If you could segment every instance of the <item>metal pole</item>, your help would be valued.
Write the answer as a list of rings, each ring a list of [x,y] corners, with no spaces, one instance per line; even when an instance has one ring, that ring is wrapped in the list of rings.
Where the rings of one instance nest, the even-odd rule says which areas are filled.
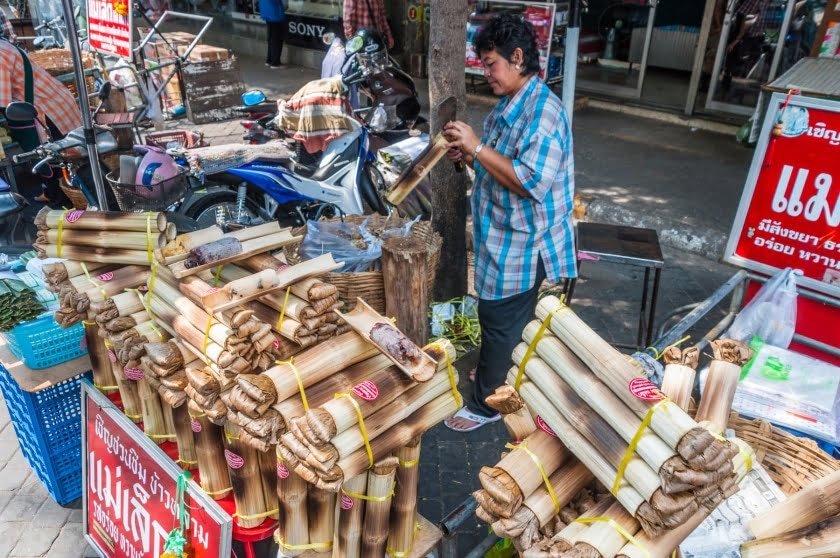
[[[580,32],[580,0],[570,0],[564,54],[563,93],[563,102],[566,109],[570,127],[572,126],[574,111],[575,100],[576,78],[577,63]]]
[[[79,41],[73,9],[72,0],[62,0],[67,31],[67,39],[73,60],[75,79],[84,130],[84,135],[98,202],[98,208],[105,211],[109,210],[106,196],[103,178],[99,162],[94,129],[88,99],[83,66],[79,45]]]

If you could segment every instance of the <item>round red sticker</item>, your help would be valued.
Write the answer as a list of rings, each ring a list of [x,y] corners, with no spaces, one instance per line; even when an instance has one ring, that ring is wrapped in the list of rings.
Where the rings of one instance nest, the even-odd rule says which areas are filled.
[[[97,280],[98,279],[102,281],[107,282],[112,280],[114,276],[114,272],[108,272],[97,276]]]
[[[535,421],[538,428],[547,434],[551,436],[556,438],[557,436],[556,434],[544,420],[541,416],[537,416]]]
[[[277,338],[276,337],[273,343],[273,346],[275,350],[279,350],[281,345],[280,340]]]
[[[85,212],[82,210],[74,210],[67,213],[64,220],[68,223],[74,223],[80,219]]]
[[[367,401],[373,401],[377,399],[379,395],[379,390],[375,383],[369,380],[365,380],[352,388],[352,392],[358,397]]]
[[[191,421],[191,428],[194,433],[199,433],[203,430],[202,429],[201,423],[197,420],[193,419]]]
[[[245,461],[242,457],[237,454],[226,449],[224,453],[225,458],[230,468],[235,469],[241,469],[244,465]]]
[[[144,377],[144,372],[142,368],[129,367],[124,368],[124,373],[127,379],[134,381],[141,381]]]
[[[340,505],[342,510],[349,510],[354,507],[354,503],[352,499],[346,495],[341,494],[341,500]]]
[[[277,474],[280,479],[286,479],[290,476],[290,472],[286,466],[282,463],[278,461],[276,469],[277,470]]]
[[[631,394],[638,399],[645,401],[659,401],[665,399],[665,395],[661,392],[657,386],[648,379],[638,377],[631,380],[628,387]]]
[[[117,359],[116,355],[113,351],[109,349],[108,351],[108,355],[109,359],[112,363],[116,363]]]

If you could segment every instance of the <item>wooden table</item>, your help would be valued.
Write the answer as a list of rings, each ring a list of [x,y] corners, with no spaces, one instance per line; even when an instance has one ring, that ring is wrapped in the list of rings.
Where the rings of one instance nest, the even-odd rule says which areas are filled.
[[[34,393],[50,387],[83,373],[91,370],[91,363],[87,354],[70,361],[48,368],[37,370],[30,369],[19,359],[13,355],[4,341],[0,340],[0,362],[23,391]]]
[[[442,534],[439,528],[423,516],[418,513],[417,520],[419,527],[412,551],[405,558],[423,558],[433,551],[438,545],[442,538]],[[331,552],[320,553],[312,551],[308,551],[299,556],[301,558],[324,558],[331,555]]]

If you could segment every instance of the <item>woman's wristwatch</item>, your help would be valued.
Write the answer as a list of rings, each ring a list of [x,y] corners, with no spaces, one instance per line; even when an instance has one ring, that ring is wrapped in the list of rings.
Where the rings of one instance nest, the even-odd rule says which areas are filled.
[[[478,143],[478,144],[474,149],[472,154],[474,162],[476,160],[477,160],[479,154],[485,146],[483,143]]]

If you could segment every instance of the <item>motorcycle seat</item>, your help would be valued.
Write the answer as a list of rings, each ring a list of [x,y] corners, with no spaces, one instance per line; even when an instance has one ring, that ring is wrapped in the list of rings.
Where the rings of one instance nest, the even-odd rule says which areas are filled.
[[[29,205],[28,201],[21,195],[15,192],[9,190],[0,191],[0,219],[4,219],[21,212]]]

